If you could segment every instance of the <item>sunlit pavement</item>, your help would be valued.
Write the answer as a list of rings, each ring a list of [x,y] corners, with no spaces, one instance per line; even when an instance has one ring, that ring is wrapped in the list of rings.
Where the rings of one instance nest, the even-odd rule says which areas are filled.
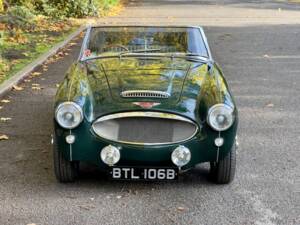
[[[54,179],[52,160],[52,150],[50,142],[52,129],[53,101],[57,83],[62,80],[64,73],[72,61],[76,59],[80,45],[78,40],[56,61],[49,64],[46,72],[40,69],[41,75],[37,74],[22,84],[25,88],[20,91],[12,91],[2,98],[11,102],[1,104],[0,117],[12,119],[5,122],[0,122],[0,133],[5,133],[10,140],[0,142],[0,224],[120,224],[124,225],[141,224],[204,224],[254,224],[258,225],[287,224],[300,224],[299,214],[300,190],[299,176],[300,110],[299,102],[300,90],[300,7],[293,4],[286,4],[273,1],[222,1],[170,0],[154,1],[134,1],[118,16],[99,20],[99,24],[150,24],[203,25],[216,60],[222,66],[238,105],[240,118],[238,163],[236,178],[232,184],[223,186],[211,184],[207,179],[207,165],[202,165],[184,176],[177,182],[150,183],[140,182],[111,182],[92,168],[84,168],[79,181],[73,184],[60,184]]]

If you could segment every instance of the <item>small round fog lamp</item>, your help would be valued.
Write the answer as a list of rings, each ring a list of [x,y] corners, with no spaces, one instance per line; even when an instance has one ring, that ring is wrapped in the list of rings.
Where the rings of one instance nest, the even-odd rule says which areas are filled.
[[[68,135],[68,137],[67,135],[65,139],[68,144],[73,144],[75,141],[75,136],[73,135]]]
[[[111,166],[117,163],[120,159],[120,152],[118,148],[114,146],[110,145],[109,145],[105,147],[101,150],[100,157],[101,155],[101,160],[106,164],[110,166]]]
[[[218,147],[221,147],[224,143],[224,139],[221,137],[217,137],[219,138],[216,138],[214,142],[216,143],[214,144]]]
[[[184,166],[189,163],[189,162],[191,159],[191,153],[189,149],[187,147],[183,146],[178,146],[172,153],[171,158],[172,162],[177,166],[180,167]]]

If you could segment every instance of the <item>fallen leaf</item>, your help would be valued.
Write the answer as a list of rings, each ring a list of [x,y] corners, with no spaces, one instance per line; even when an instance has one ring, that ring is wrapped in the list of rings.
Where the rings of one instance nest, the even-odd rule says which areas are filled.
[[[13,85],[13,89],[17,91],[20,91],[24,89],[25,88],[15,85]]]
[[[7,135],[3,134],[1,135],[0,136],[0,141],[3,140],[8,140],[9,138]]]
[[[0,101],[2,102],[0,103],[9,103],[10,101],[11,100],[4,99]]]
[[[180,211],[185,211],[185,208],[183,207],[177,207],[177,210]]]
[[[0,121],[5,122],[11,120],[11,118],[7,117],[8,118],[2,117],[1,116]]]
[[[78,44],[74,42],[72,42],[68,44],[70,45],[68,46],[73,46]]]
[[[41,90],[43,88],[35,86],[34,86],[33,85],[32,90]]]
[[[30,75],[34,76],[38,76],[42,74],[39,72],[34,72]]]

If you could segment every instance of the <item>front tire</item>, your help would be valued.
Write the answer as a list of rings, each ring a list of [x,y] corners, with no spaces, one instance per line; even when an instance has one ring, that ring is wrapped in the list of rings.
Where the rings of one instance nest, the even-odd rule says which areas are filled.
[[[53,150],[54,166],[54,170],[56,178],[59,182],[63,183],[74,182],[78,175],[79,165],[79,163],[77,162],[72,162],[65,159],[61,151],[59,151],[56,141],[54,139],[53,144]]]
[[[233,181],[235,175],[236,165],[236,145],[235,142],[231,150],[227,155],[227,156],[218,162],[211,162],[210,165],[210,174],[213,181],[218,184],[227,184]]]

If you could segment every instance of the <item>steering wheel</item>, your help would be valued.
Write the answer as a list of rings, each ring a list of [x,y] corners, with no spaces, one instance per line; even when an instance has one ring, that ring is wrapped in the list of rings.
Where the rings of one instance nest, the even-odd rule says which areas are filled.
[[[104,49],[116,47],[120,48],[126,51],[130,51],[129,50],[126,46],[119,44],[112,44],[108,45],[102,48]]]

